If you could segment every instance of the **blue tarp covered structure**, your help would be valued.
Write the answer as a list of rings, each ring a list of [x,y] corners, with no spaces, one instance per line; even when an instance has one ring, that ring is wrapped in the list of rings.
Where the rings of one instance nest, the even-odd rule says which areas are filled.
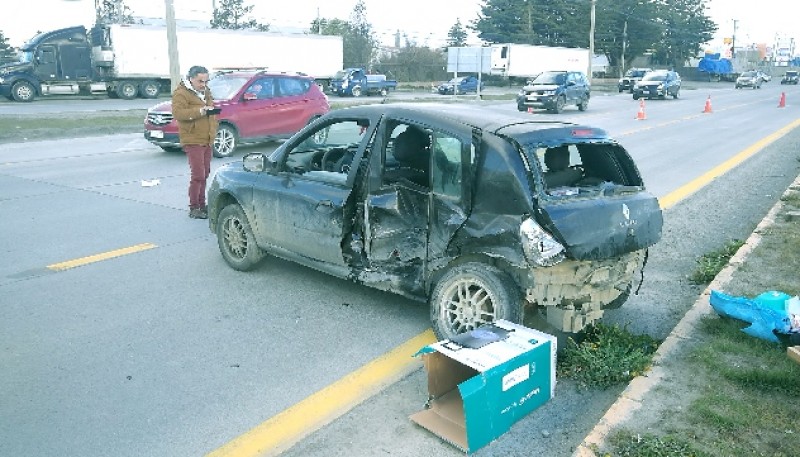
[[[729,74],[733,72],[733,66],[730,60],[725,58],[721,58],[719,53],[715,54],[707,54],[702,58],[698,64],[698,71],[707,73],[723,75]]]

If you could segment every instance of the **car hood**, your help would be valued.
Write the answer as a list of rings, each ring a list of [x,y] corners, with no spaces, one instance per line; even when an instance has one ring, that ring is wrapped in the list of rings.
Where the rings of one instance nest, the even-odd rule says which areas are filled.
[[[556,90],[559,86],[560,85],[552,84],[532,84],[530,85],[526,85],[523,89],[528,91],[547,90]]]
[[[640,81],[636,84],[641,87],[645,86],[648,87],[652,87],[661,85],[665,83],[664,81]]]
[[[607,259],[654,245],[661,237],[663,222],[662,212],[656,198],[649,193],[630,187],[616,195],[595,199],[581,199],[546,202],[542,206],[547,217],[564,244],[570,257],[580,260],[592,260]],[[610,187],[606,193],[615,191]]]

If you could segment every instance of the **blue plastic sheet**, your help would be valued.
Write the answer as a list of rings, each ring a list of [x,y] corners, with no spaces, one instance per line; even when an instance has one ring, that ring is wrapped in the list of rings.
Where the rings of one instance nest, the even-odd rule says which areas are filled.
[[[792,320],[785,304],[791,298],[788,294],[777,291],[768,291],[754,298],[737,297],[711,290],[710,303],[712,307],[719,315],[733,318],[750,323],[751,325],[741,330],[746,334],[773,342],[780,342],[775,333],[787,334],[798,331],[792,324]]]

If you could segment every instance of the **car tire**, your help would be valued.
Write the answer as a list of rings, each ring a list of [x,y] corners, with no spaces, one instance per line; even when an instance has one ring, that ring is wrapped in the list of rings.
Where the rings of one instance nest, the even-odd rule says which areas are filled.
[[[578,107],[579,111],[586,111],[588,107],[589,100],[588,96],[587,98],[584,98],[579,102]]]
[[[233,203],[224,207],[217,218],[216,231],[219,249],[225,262],[232,268],[239,271],[249,271],[256,267],[260,260],[264,257],[264,253],[257,244],[250,224],[242,208],[237,204]]]
[[[131,100],[136,98],[138,94],[138,88],[136,84],[130,81],[121,81],[117,86],[115,91],[117,95],[120,99],[127,100]]]
[[[477,262],[471,262],[455,266],[442,276],[436,285],[430,297],[430,313],[433,331],[440,340],[448,339],[499,319],[520,323],[522,312],[522,300],[520,290],[510,277],[495,267]]]
[[[36,93],[34,86],[30,83],[26,81],[20,81],[15,83],[12,87],[11,96],[15,101],[20,102],[31,102],[35,99]]]
[[[161,84],[154,80],[148,80],[141,83],[139,88],[139,92],[143,98],[148,99],[153,99],[158,97],[160,90]]]
[[[556,114],[558,114],[562,112],[566,104],[566,100],[564,95],[557,97],[555,104],[552,111]]]
[[[677,99],[679,98],[679,94],[680,90],[679,88],[678,91],[677,89],[673,95],[673,99]]]
[[[221,158],[230,157],[235,151],[238,145],[238,134],[233,126],[226,124],[221,124],[218,128],[214,141],[213,148],[213,153],[214,157]]]
[[[358,97],[362,96],[362,90],[360,86],[358,85],[357,85],[353,87],[351,91],[353,97]]]
[[[632,96],[633,100],[638,100],[640,98],[638,94],[634,93]]]
[[[384,88],[381,88],[380,91],[380,96],[384,97],[388,96],[388,89]]]

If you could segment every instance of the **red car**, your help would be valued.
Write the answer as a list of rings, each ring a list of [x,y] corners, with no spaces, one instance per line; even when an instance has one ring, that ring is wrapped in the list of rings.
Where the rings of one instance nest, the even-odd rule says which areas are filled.
[[[327,97],[312,78],[304,75],[261,71],[228,71],[219,73],[207,83],[215,99],[215,106],[222,109],[219,115],[219,127],[214,143],[214,157],[229,157],[240,144],[262,142],[288,138],[313,120],[329,111],[330,107]],[[171,102],[163,102],[149,109],[144,122],[144,138],[166,150],[179,150],[178,127],[172,115]]]

